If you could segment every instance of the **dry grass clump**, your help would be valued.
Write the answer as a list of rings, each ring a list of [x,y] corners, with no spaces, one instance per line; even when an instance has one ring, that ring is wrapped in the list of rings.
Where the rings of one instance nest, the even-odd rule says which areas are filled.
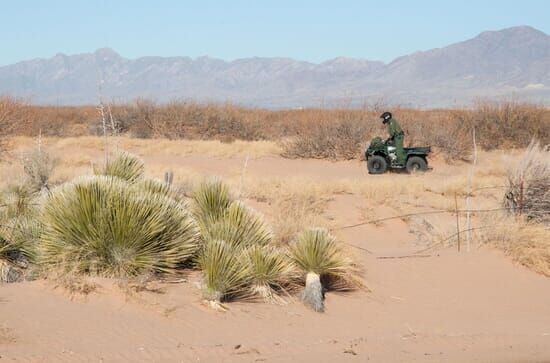
[[[351,259],[345,254],[341,245],[337,243],[335,238],[325,229],[309,229],[300,234],[290,248],[290,252],[293,260],[303,273],[303,277],[305,281],[305,288],[301,297],[305,304],[309,306],[314,310],[320,312],[324,311],[324,290],[332,287],[345,288],[354,288],[360,285],[357,275],[357,271]]]
[[[516,165],[508,170],[508,188],[505,197],[504,203],[506,207],[511,209],[512,212],[521,215],[525,215],[528,219],[540,222],[550,223],[550,150],[543,148],[538,142],[532,141],[522,157]]]
[[[477,235],[478,240],[482,243],[494,246],[502,250],[515,261],[526,267],[544,275],[550,277],[550,229],[546,226],[542,224],[527,221],[523,218],[506,215],[498,218],[492,218],[486,223],[492,227],[481,230]]]
[[[24,171],[27,178],[26,183],[33,191],[39,192],[43,190],[50,190],[50,180],[57,163],[57,160],[53,159],[47,152],[39,150],[34,150],[23,157],[22,162]]]

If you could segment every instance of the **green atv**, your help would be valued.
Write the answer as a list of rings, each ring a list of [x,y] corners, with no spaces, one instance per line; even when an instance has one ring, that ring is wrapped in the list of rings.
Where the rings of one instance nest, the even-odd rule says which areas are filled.
[[[404,169],[410,173],[417,171],[424,171],[428,170],[428,164],[427,157],[431,152],[431,147],[420,147],[404,148],[406,159],[405,165],[400,165],[396,163],[395,145],[393,147],[388,139],[385,143],[380,137],[374,137],[365,152],[369,174],[384,174],[389,168],[394,169]]]

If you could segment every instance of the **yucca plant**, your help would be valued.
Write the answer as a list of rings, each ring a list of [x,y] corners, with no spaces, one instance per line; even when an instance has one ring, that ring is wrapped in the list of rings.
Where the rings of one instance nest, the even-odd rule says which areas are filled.
[[[320,312],[324,311],[324,291],[323,287],[331,286],[333,282],[337,282],[338,286],[347,287],[353,287],[357,285],[359,280],[356,277],[356,269],[353,263],[344,253],[341,246],[331,234],[325,229],[316,228],[305,231],[298,236],[295,242],[291,244],[290,251],[292,258],[296,265],[302,270],[305,280],[305,288],[301,296],[303,302],[314,310]]]
[[[12,266],[12,268],[24,268],[28,266],[29,262],[33,262],[36,242],[40,232],[39,225],[36,218],[37,214],[36,204],[37,194],[32,192],[28,185],[17,185],[9,187],[1,196],[0,207],[0,260],[4,261],[5,266]]]
[[[30,262],[34,262],[36,255],[36,249],[42,229],[42,227],[38,220],[34,217],[27,217],[13,218],[10,220],[2,222],[0,229],[0,259],[21,265],[26,265]]]
[[[240,202],[234,200],[219,218],[218,216],[217,221],[209,224],[202,231],[204,239],[215,240],[222,240],[232,245],[237,248],[241,248],[253,246],[266,246],[272,239],[272,232],[260,215]]]
[[[120,152],[111,156],[102,167],[93,170],[96,175],[104,175],[118,177],[130,183],[134,183],[143,179],[145,170],[144,162],[136,156],[126,152]]]
[[[248,292],[247,286],[250,280],[250,274],[247,266],[241,263],[240,255],[241,251],[234,248],[234,246],[222,240],[207,240],[203,250],[198,259],[198,264],[204,275],[204,279],[205,287],[204,292],[205,298],[216,306],[227,300],[233,298],[246,296]]]
[[[118,277],[129,276],[149,271],[158,272],[171,272],[180,264],[188,260],[197,251],[198,227],[184,205],[159,193],[153,193],[133,188],[123,179],[110,176],[93,176],[81,178],[55,189],[44,203],[41,221],[44,227],[40,244],[40,262],[47,267],[59,267],[76,272]]]
[[[193,212],[202,229],[206,229],[211,224],[216,222],[222,217],[232,201],[228,188],[222,181],[215,179],[201,183],[193,192]]]
[[[181,199],[177,192],[171,185],[156,179],[144,179],[133,184],[132,189],[143,192],[147,192],[155,194],[159,194],[169,198],[172,198],[176,200],[181,201]]]
[[[254,245],[244,250],[241,256],[241,264],[247,267],[250,277],[250,290],[253,295],[269,302],[283,303],[284,299],[280,297],[280,293],[286,293],[292,288],[297,276],[295,267],[292,261],[287,254],[282,251],[269,246]]]

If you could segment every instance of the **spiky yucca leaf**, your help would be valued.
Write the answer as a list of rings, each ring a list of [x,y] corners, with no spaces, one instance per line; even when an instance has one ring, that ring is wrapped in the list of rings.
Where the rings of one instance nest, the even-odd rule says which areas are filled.
[[[242,264],[248,267],[250,275],[250,288],[252,293],[267,301],[274,302],[284,302],[278,295],[278,294],[291,287],[296,277],[296,270],[288,255],[277,249],[267,246],[254,245],[248,248],[241,254]]]
[[[194,203],[193,208],[193,212],[197,220],[201,224],[201,228],[207,228],[207,226],[217,221],[221,218],[232,201],[228,188],[224,183],[216,179],[201,183],[193,192],[193,197]]]
[[[50,197],[45,201],[41,220],[44,226],[40,247],[40,261],[48,267],[58,266],[78,272],[120,277],[139,274],[146,271],[171,272],[179,264],[185,261],[194,254],[197,248],[198,229],[193,219],[183,205],[163,195],[144,191],[137,191],[122,179],[109,176],[96,176],[82,178],[64,185],[53,191]]]
[[[272,240],[272,232],[261,216],[240,202],[234,200],[217,221],[208,225],[206,229],[203,229],[203,236],[207,239],[214,239],[223,240],[236,247],[265,246]]]
[[[250,280],[250,274],[247,267],[241,263],[240,257],[240,251],[236,250],[232,245],[221,240],[208,240],[198,260],[199,266],[203,272],[205,283],[205,298],[212,301],[221,302],[239,296],[244,296],[248,292],[247,287]]]
[[[179,201],[180,199],[177,192],[173,189],[171,185],[156,179],[144,179],[133,184],[132,187],[135,190],[139,192],[147,192],[162,195],[166,197],[175,199]]]
[[[122,179],[131,184],[143,179],[145,169],[143,161],[136,156],[126,152],[119,152],[109,158],[104,166],[98,169],[94,169],[94,173],[97,175],[101,175],[114,176]]]
[[[8,261],[20,263],[24,262],[26,264],[35,260],[37,247],[42,229],[41,223],[34,216],[13,218],[0,226],[0,258]]]
[[[304,231],[291,246],[291,254],[296,264],[306,273],[313,272],[319,275],[324,275],[343,276],[349,272],[352,267],[352,263],[350,259],[346,257],[336,239],[325,229],[315,228]]]
[[[298,267],[304,272],[305,278],[305,289],[302,295],[302,300],[316,311],[323,311],[324,309],[322,283],[324,278],[325,284],[331,285],[335,280],[340,288],[351,288],[359,286],[359,280],[357,277],[357,270],[351,260],[344,254],[342,249],[335,239],[326,229],[315,228],[304,231],[291,246],[291,256]]]

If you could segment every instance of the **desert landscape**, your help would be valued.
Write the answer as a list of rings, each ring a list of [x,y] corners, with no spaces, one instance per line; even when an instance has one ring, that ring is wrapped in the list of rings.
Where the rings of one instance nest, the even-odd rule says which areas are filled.
[[[513,177],[520,169],[527,179],[526,159],[548,171],[548,150],[531,144],[530,149],[510,147],[485,149],[478,130],[474,163],[472,144],[460,149],[460,159],[443,145],[430,157],[430,172],[369,175],[364,161],[356,156],[365,147],[347,139],[347,134],[333,133],[332,145],[349,145],[357,153],[333,152],[333,157],[289,155],[292,150],[304,152],[304,144],[323,138],[313,131],[281,140],[242,140],[245,138],[169,139],[160,135],[142,139],[107,127],[105,136],[73,136],[77,131],[94,129],[73,123],[64,128],[68,135],[47,136],[41,128],[35,137],[6,135],[2,163],[3,213],[25,203],[47,205],[48,195],[71,183],[77,176],[98,174],[104,162],[111,163],[124,152],[144,164],[144,175],[168,186],[184,200],[196,201],[197,189],[215,180],[224,184],[232,198],[257,211],[273,233],[272,242],[280,247],[292,246],[302,230],[320,226],[336,238],[344,254],[353,260],[353,275],[361,281],[325,291],[324,312],[316,312],[302,302],[301,287],[275,290],[276,300],[231,293],[213,303],[204,290],[205,267],[182,266],[163,272],[142,268],[126,274],[86,269],[78,271],[58,259],[52,266],[38,254],[36,267],[19,265],[5,252],[11,241],[4,236],[4,277],[7,266],[20,275],[15,282],[0,286],[1,321],[0,358],[7,361],[274,361],[544,361],[549,359],[550,242],[545,210],[535,219],[529,218],[527,203],[522,215],[505,208],[505,194],[513,188]],[[543,182],[541,198],[548,197],[548,173],[525,184],[526,200],[530,186]],[[401,110],[405,125],[408,117],[441,117],[438,112]],[[13,186],[30,185],[38,180],[43,186],[31,198]],[[512,115],[523,115],[537,109],[527,105],[514,105]],[[36,106],[20,105],[30,117]],[[541,108],[542,126],[546,125],[548,112]],[[375,117],[374,111],[364,111],[363,118]],[[539,136],[546,137],[549,128],[541,127]],[[98,122],[98,116],[90,113],[89,123]],[[17,134],[35,133],[28,126]],[[505,146],[514,140],[494,139]],[[493,111],[502,111],[503,105],[493,105]],[[384,132],[369,125],[368,132]],[[74,108],[72,114],[86,112],[81,108]],[[357,127],[364,121],[348,121]],[[308,111],[318,116],[326,111]],[[466,141],[470,130],[464,129]]]
[[[550,362],[550,8],[545,1],[326,1],[82,1],[5,1],[0,12],[0,319],[0,362],[186,362]]]

